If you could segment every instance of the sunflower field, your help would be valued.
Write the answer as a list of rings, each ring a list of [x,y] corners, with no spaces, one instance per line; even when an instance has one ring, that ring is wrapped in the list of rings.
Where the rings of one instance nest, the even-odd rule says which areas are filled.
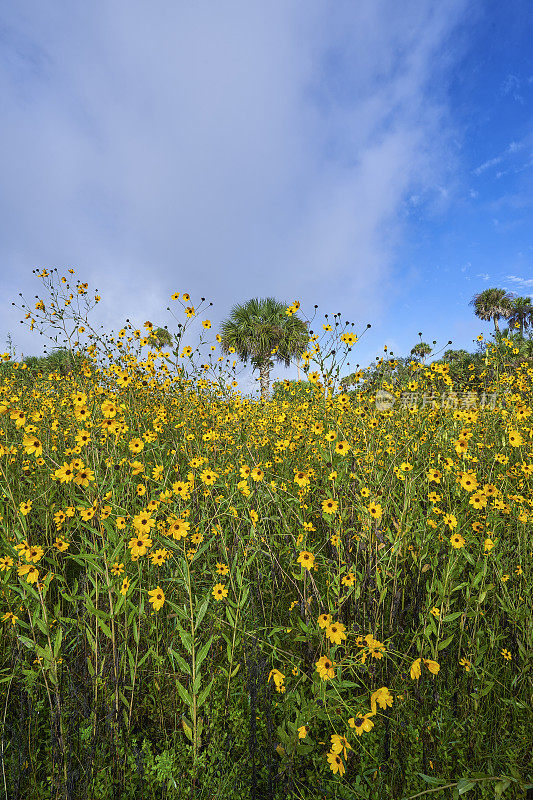
[[[10,800],[72,800],[322,798],[527,798],[531,790],[533,630],[531,562],[533,455],[532,416],[533,365],[525,360],[510,367],[506,343],[486,343],[485,371],[472,382],[472,391],[456,397],[445,366],[413,360],[407,386],[386,382],[379,388],[343,392],[337,384],[341,366],[357,345],[356,329],[337,320],[312,336],[303,360],[306,379],[261,402],[237,391],[235,361],[220,354],[203,299],[196,307],[187,293],[172,295],[177,320],[174,352],[164,348],[151,323],[136,331],[128,321],[116,334],[97,332],[88,320],[98,297],[71,275],[42,270],[43,297],[22,307],[27,326],[47,333],[74,355],[71,369],[32,373],[6,353],[0,371],[0,620],[0,792]],[[202,332],[193,342],[194,322]]]

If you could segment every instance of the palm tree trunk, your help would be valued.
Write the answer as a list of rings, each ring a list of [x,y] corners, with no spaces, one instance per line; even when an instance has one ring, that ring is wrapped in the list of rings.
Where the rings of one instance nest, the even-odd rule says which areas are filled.
[[[261,365],[260,370],[260,385],[261,399],[266,400],[268,399],[269,395],[270,369],[268,362]]]
[[[500,333],[500,331],[497,317],[495,316],[494,315],[493,319],[495,327],[496,332],[499,333]]]

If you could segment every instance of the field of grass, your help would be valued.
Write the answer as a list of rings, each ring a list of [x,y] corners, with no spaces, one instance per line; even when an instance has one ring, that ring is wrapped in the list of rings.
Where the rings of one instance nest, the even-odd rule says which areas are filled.
[[[531,776],[532,606],[531,554],[533,450],[531,409],[533,368],[527,363],[502,371],[499,348],[486,345],[486,372],[474,389],[496,396],[484,405],[465,395],[447,404],[419,400],[451,389],[446,369],[413,362],[408,386],[383,385],[396,401],[389,409],[377,409],[374,390],[348,395],[327,386],[325,349],[316,342],[309,357],[311,382],[293,386],[266,403],[244,398],[229,385],[176,370],[168,356],[147,349],[148,336],[127,326],[114,337],[86,342],[80,369],[30,378],[13,362],[0,376],[0,564],[2,637],[0,647],[0,789],[9,798],[96,800],[146,798],[305,798],[526,797]],[[67,324],[56,293],[50,320]],[[414,395],[402,403],[402,388]],[[346,352],[358,345],[343,340]]]

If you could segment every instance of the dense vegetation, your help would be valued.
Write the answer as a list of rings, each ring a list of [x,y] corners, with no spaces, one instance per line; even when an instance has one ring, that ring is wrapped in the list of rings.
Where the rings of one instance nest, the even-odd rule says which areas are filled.
[[[23,306],[28,325],[64,338],[62,354],[73,367],[32,370],[6,357],[0,380],[0,570],[3,631],[0,654],[0,784],[8,798],[91,798],[314,798],[525,797],[531,775],[531,671],[532,667],[531,546],[533,452],[531,430],[533,375],[523,336],[503,331],[466,360],[462,384],[454,385],[454,358],[444,357],[426,365],[421,351],[393,366],[389,357],[342,389],[340,368],[358,344],[353,325],[325,322],[302,354],[306,381],[276,383],[272,400],[247,400],[236,391],[234,362],[217,352],[221,337],[208,338],[212,323],[203,317],[199,346],[190,344],[190,326],[202,315],[186,293],[172,295],[184,313],[175,338],[147,322],[143,333],[127,324],[116,335],[98,336],[87,319],[95,300],[85,284],[42,271],[47,294],[30,310]]]

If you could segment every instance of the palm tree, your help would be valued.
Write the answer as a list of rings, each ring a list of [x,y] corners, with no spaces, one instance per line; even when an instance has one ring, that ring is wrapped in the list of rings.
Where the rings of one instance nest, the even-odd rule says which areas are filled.
[[[449,375],[456,389],[467,389],[473,375],[477,375],[482,369],[485,356],[484,350],[471,353],[464,349],[450,349],[445,351],[442,358],[442,362],[450,367]]]
[[[149,337],[148,343],[151,348],[159,350],[166,346],[171,346],[173,342],[173,337],[167,329],[162,327],[153,329]]]
[[[261,399],[267,399],[269,394],[270,372],[274,365],[274,359],[289,366],[293,358],[299,358],[306,348],[309,340],[309,333],[305,322],[293,314],[287,315],[287,305],[273,298],[254,298],[243,304],[234,306],[228,318],[222,322],[220,330],[222,348],[225,353],[234,352],[246,363],[250,361],[254,370],[259,370],[261,395]]]
[[[469,358],[471,354],[467,350],[463,349],[450,349],[446,350],[442,358],[445,363],[452,364],[456,364],[464,361]]]
[[[496,332],[500,333],[498,322],[500,318],[508,319],[510,315],[513,296],[504,289],[494,288],[489,288],[475,295],[469,303],[474,307],[476,316],[485,321],[493,320]]]
[[[421,341],[414,346],[410,351],[411,355],[417,358],[423,359],[432,352],[432,347],[427,343]]]
[[[509,329],[514,328],[518,322],[520,333],[520,337],[523,338],[524,329],[531,325],[533,322],[533,310],[530,297],[515,297],[511,303],[511,312],[508,318]]]

